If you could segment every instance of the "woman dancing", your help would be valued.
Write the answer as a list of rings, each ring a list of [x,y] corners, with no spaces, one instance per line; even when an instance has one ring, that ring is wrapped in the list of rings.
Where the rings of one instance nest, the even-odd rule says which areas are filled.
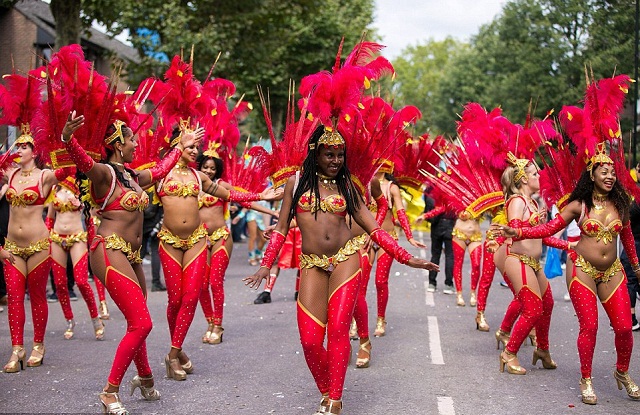
[[[465,210],[459,214],[452,232],[452,242],[454,257],[454,263],[453,276],[456,292],[456,306],[466,306],[462,291],[462,271],[465,252],[468,249],[471,262],[471,283],[470,298],[469,302],[470,306],[475,307],[477,303],[476,291],[480,275],[480,271],[482,254],[482,234],[478,220],[472,218],[471,214]]]
[[[69,299],[69,294],[67,286],[67,256],[70,256],[73,264],[73,273],[79,289],[87,305],[94,330],[96,340],[104,340],[104,326],[99,316],[94,294],[88,280],[88,263],[87,232],[83,229],[82,218],[82,209],[83,205],[79,199],[79,191],[75,177],[69,176],[59,183],[55,190],[54,196],[49,208],[47,223],[50,229],[52,268],[57,294],[68,326],[63,337],[68,340],[74,337],[75,320]]]
[[[147,356],[146,339],[152,328],[152,322],[146,302],[146,283],[139,253],[142,239],[143,212],[149,202],[147,194],[141,188],[149,186],[166,175],[180,158],[185,148],[196,145],[202,136],[202,130],[183,134],[178,142],[154,168],[137,171],[129,169],[123,165],[132,161],[137,142],[131,129],[119,120],[108,126],[103,140],[106,156],[104,162],[96,163],[72,135],[77,130],[83,126],[85,118],[71,112],[62,132],[62,137],[66,149],[80,171],[86,174],[91,181],[90,193],[93,199],[100,207],[101,223],[94,238],[90,243],[90,262],[94,274],[104,284],[110,295],[127,320],[127,330],[118,347],[106,385],[99,396],[105,412],[120,415],[128,413],[121,402],[118,394],[123,377],[131,362],[135,363],[138,374],[131,380],[131,395],[138,387],[145,400],[158,400],[161,394],[154,388],[154,380]]]
[[[629,398],[640,399],[640,389],[628,374],[633,342],[629,309],[630,305],[625,276],[618,256],[615,241],[619,234],[631,262],[634,273],[640,276],[640,267],[629,222],[630,199],[618,181],[613,160],[606,154],[604,143],[600,143],[587,168],[582,174],[563,211],[547,224],[534,227],[524,227],[519,223],[511,223],[507,226],[494,226],[494,230],[507,236],[522,238],[539,238],[554,234],[566,227],[574,219],[581,230],[581,237],[574,249],[569,251],[568,268],[572,270],[567,276],[567,285],[580,327],[577,344],[581,365],[580,387],[583,403],[596,405],[597,401],[591,378],[592,364],[598,326],[598,300],[602,303],[614,332],[617,357],[616,368],[613,374],[619,389],[625,388]],[[538,331],[538,344],[540,349],[541,337]]]
[[[321,125],[313,132],[308,145],[308,154],[304,162],[300,176],[292,177],[287,181],[281,212],[287,212],[288,217],[279,221],[273,233],[260,268],[255,274],[245,279],[246,284],[253,288],[258,288],[262,279],[269,277],[269,272],[285,239],[291,220],[295,217],[302,234],[301,277],[297,308],[298,326],[306,361],[322,397],[318,414],[340,414],[342,407],[342,392],[350,353],[349,330],[360,282],[360,250],[364,243],[364,236],[353,238],[345,218],[347,214],[370,235],[371,239],[401,263],[418,268],[437,269],[437,265],[414,257],[398,245],[394,239],[380,228],[372,217],[354,184],[346,164],[344,139],[340,134]],[[326,349],[324,345],[325,333],[328,339]]]

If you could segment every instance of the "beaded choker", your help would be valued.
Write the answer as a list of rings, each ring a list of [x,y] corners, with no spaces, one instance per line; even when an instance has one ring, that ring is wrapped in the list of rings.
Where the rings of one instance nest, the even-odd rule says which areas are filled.
[[[335,190],[337,186],[336,185],[336,180],[331,178],[327,176],[325,176],[319,173],[316,173],[319,179],[319,182],[321,186],[328,190]]]

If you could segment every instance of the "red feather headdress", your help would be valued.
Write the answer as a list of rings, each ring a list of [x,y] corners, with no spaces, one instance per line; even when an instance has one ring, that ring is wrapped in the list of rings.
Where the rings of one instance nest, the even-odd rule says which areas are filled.
[[[62,48],[53,56],[45,71],[47,87],[47,100],[34,120],[36,127],[36,151],[43,161],[51,160],[54,167],[73,165],[69,158],[60,139],[62,129],[70,112],[75,109],[77,116],[85,115],[85,125],[73,134],[78,142],[95,160],[105,158],[105,150],[104,135],[110,123],[127,118],[124,106],[125,98],[123,94],[116,94],[116,80],[109,80],[94,70],[91,62],[85,60],[83,51],[79,45],[73,44]]]
[[[39,69],[30,71],[26,77],[15,73],[2,76],[6,85],[0,85],[0,107],[1,111],[0,124],[16,126],[20,128],[21,132],[15,143],[28,142],[34,144],[31,128],[31,124],[35,114],[39,111],[42,106],[42,84],[38,79]]]

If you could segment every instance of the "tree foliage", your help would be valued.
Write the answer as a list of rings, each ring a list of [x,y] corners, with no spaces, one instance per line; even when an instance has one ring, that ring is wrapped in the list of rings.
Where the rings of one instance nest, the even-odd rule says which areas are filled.
[[[542,117],[551,109],[559,110],[562,105],[579,103],[585,90],[585,66],[597,77],[611,76],[614,72],[633,74],[634,2],[630,0],[515,0],[507,3],[500,14],[490,23],[483,26],[466,47],[457,47],[442,69],[443,77],[435,84],[429,86],[424,94],[430,97],[430,106],[419,107],[432,115],[433,130],[454,134],[457,115],[468,101],[476,101],[489,108],[501,106],[505,114],[515,122],[524,122],[531,107],[535,116]],[[430,65],[419,62],[408,49],[403,55],[408,61],[429,70]]]

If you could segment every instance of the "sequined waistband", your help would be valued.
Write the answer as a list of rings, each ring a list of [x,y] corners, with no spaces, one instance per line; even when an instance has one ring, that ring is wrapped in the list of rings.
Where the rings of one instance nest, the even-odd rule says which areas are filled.
[[[575,266],[580,268],[588,275],[593,279],[596,284],[603,283],[607,283],[615,274],[623,269],[623,267],[619,258],[616,258],[612,265],[605,271],[601,271],[595,268],[591,263],[586,260],[581,255],[577,254],[571,256]]]
[[[514,253],[509,253],[508,256],[514,257],[519,259],[523,264],[530,266],[533,270],[537,272],[542,269],[541,265],[539,260],[527,255],[518,254]]]
[[[338,263],[346,261],[351,256],[364,246],[365,241],[368,235],[364,234],[355,237],[351,239],[333,255],[328,257],[324,255],[321,257],[315,254],[299,254],[300,265],[300,269],[307,269],[317,267],[329,272],[334,270]]]
[[[87,243],[87,232],[83,231],[77,232],[70,235],[59,234],[52,229],[50,232],[50,240],[55,243],[59,245],[66,250],[70,249],[75,243],[80,242]]]
[[[473,233],[472,235],[468,235],[456,228],[454,228],[452,232],[452,237],[459,239],[465,242],[467,245],[472,242],[481,242],[482,240],[482,234],[481,232]]]
[[[208,233],[204,224],[200,224],[188,238],[182,239],[172,233],[167,229],[163,227],[158,233],[158,238],[162,241],[172,246],[177,249],[185,250],[191,249],[200,239],[208,237]]]
[[[101,235],[96,235],[94,238],[94,242],[92,242],[92,246],[96,246],[98,242],[103,241],[105,244],[105,249],[119,250],[124,253],[128,261],[133,264],[138,264],[142,263],[142,259],[140,256],[141,246],[135,251],[133,251],[131,244],[123,239],[123,238],[116,234],[113,234],[105,237]]]
[[[49,238],[46,237],[30,244],[26,247],[21,247],[15,244],[13,241],[6,239],[4,247],[9,252],[26,260],[31,256],[38,252],[44,251],[44,250],[49,248],[50,244]]]
[[[211,233],[208,237],[208,242],[210,246],[213,246],[218,240],[222,239],[226,240],[228,237],[230,233],[228,228],[226,227],[222,227],[217,229]]]

